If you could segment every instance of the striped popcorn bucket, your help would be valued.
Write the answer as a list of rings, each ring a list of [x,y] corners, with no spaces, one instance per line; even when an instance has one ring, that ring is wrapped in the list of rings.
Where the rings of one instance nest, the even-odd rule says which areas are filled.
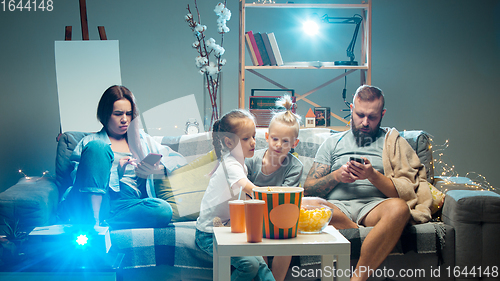
[[[263,237],[271,239],[283,239],[296,237],[300,211],[300,206],[302,199],[304,189],[299,187],[257,187],[253,189],[254,198],[265,201],[265,206],[263,222]]]

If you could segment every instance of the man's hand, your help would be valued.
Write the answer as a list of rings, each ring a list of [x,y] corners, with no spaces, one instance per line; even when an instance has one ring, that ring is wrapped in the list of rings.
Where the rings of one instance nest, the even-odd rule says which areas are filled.
[[[350,170],[348,166],[349,163],[347,163],[339,168],[336,172],[338,173],[339,177],[338,176],[338,181],[344,183],[351,183],[355,182],[356,179],[352,172]]]
[[[370,161],[366,158],[362,157],[363,160],[364,158],[365,164],[362,164],[358,162],[354,161],[350,161],[346,163],[343,167],[346,174],[342,176],[351,181],[344,181],[347,182],[353,182],[357,180],[361,180],[368,179],[373,175],[374,171]]]
[[[345,168],[345,175],[342,175],[347,179],[352,179],[354,183],[354,181],[367,179],[378,189],[388,197],[399,197],[397,192],[392,181],[387,177],[381,173],[374,169],[370,161],[366,158],[362,157],[366,163],[364,165],[358,162],[354,161],[350,161],[342,167]]]

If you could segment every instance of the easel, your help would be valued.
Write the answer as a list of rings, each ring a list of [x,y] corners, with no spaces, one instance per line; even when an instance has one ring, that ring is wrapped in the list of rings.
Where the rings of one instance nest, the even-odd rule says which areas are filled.
[[[82,40],[89,40],[89,34],[87,17],[86,0],[79,0],[80,12],[80,17],[82,33]],[[65,41],[71,41],[72,39],[72,26],[65,26]],[[101,40],[107,40],[107,36],[106,35],[104,26],[98,26],[98,31],[100,39]],[[58,143],[62,134],[62,129],[60,126],[60,132],[56,138],[56,140]]]
[[[89,40],[89,34],[87,17],[86,0],[79,0],[80,12],[80,16],[82,35],[82,40]],[[65,41],[71,41],[72,37],[72,26],[66,26],[65,29]],[[98,31],[100,39],[101,40],[107,40],[107,39],[104,26],[98,26]]]

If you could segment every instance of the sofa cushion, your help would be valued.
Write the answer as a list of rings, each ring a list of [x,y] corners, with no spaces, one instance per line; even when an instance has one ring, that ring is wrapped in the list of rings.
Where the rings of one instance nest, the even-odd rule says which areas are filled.
[[[56,184],[59,191],[59,196],[62,196],[69,186],[73,185],[72,184],[71,172],[73,171],[73,165],[69,160],[72,153],[76,146],[84,136],[88,135],[89,133],[73,131],[69,131],[62,134],[59,139],[57,147],[56,160]]]
[[[410,145],[415,151],[420,160],[420,162],[424,165],[426,169],[427,181],[433,184],[434,182],[434,165],[433,161],[431,140],[429,135],[425,131],[417,130],[413,130],[407,131],[405,130],[400,132],[400,135],[406,139]]]
[[[46,178],[31,178],[29,181],[23,178],[15,185],[6,190],[0,194],[0,225],[6,221],[12,223],[18,220],[19,226],[23,229],[39,226],[44,226],[55,223],[58,198],[58,190],[53,180]]]
[[[174,171],[166,177],[160,180],[155,180],[155,190],[157,197],[167,201],[171,206],[173,210],[172,221],[175,222],[181,221],[196,220],[198,216],[202,199],[209,182],[210,178],[209,174],[213,169],[216,163],[216,156],[213,150],[186,165]]]
[[[204,155],[209,152],[213,149],[211,133],[197,133],[199,134],[186,135],[171,137],[173,136],[158,137],[154,137],[156,141],[160,142],[163,145],[167,145],[172,149],[178,152],[185,157],[188,163],[193,161]]]
[[[496,223],[500,221],[500,195],[491,191],[477,190],[451,190],[447,192],[446,203],[445,207],[447,211],[443,214],[447,220],[458,221],[465,223],[477,224],[492,223]]]
[[[432,198],[431,213],[433,216],[439,214],[438,211],[440,211],[444,203],[445,194],[440,190],[430,183],[428,183],[429,187],[431,191]]]
[[[497,238],[500,231],[500,195],[491,191],[477,190],[451,190],[446,193],[445,202],[442,215],[444,223],[451,225],[455,228],[456,234],[456,266],[464,269],[465,266],[479,268],[490,268],[500,264],[500,256],[498,252],[500,248],[500,239]]]

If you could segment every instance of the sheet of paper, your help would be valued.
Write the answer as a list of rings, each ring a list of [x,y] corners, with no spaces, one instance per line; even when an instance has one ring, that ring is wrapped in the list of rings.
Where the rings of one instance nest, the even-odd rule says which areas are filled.
[[[60,116],[62,131],[74,131],[95,132],[101,129],[102,125],[97,120],[96,115],[98,102],[101,96],[107,88],[113,85],[121,85],[120,57],[119,56],[119,41],[113,40],[89,41],[55,41],[55,56],[57,84]]]
[[[204,132],[203,124],[200,113],[194,94],[191,94],[159,105],[146,111],[142,115],[147,133],[152,136],[178,136],[186,134],[186,124],[189,120],[192,122],[196,121],[198,124],[199,132]]]

